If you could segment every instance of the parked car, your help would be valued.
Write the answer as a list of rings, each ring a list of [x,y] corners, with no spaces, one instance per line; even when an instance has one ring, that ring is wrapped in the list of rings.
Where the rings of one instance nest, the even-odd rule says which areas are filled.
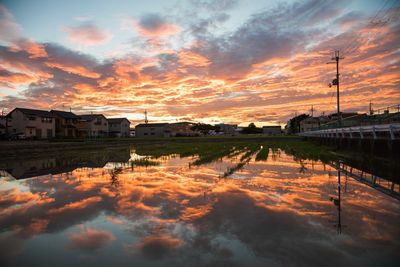
[[[9,135],[8,139],[11,140],[23,140],[27,139],[26,135],[22,133],[17,133]]]

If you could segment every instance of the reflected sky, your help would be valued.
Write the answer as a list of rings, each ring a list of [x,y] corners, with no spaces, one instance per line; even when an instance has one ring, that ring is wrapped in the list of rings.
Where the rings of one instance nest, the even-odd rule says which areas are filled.
[[[246,150],[229,151],[228,155],[200,165],[193,163],[199,160],[198,156],[181,157],[177,155],[153,157],[138,153],[134,149],[123,152],[119,162],[112,161],[116,154],[110,158],[101,157],[98,161],[83,159],[72,162],[80,165],[67,172],[55,172],[29,178],[17,180],[3,172],[0,181],[0,266],[7,266],[172,266],[395,266],[399,259],[398,251],[400,247],[400,201],[342,174],[340,211],[338,207],[338,187],[337,172],[334,168],[319,161],[297,159],[281,150],[270,150],[266,160],[257,159],[258,150],[252,153]],[[339,211],[341,216],[340,235],[338,229]],[[158,164],[145,164],[148,159]]]

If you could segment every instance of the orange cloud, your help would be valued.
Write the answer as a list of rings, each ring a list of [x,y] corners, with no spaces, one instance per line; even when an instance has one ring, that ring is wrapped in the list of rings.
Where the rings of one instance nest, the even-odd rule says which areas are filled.
[[[101,75],[95,72],[90,70],[83,66],[73,66],[65,64],[54,62],[45,62],[45,66],[46,65],[49,67],[61,69],[67,72],[90,78],[97,79],[95,78],[100,78]]]
[[[52,214],[57,214],[62,213],[66,211],[71,211],[84,209],[88,207],[88,206],[101,201],[103,199],[102,198],[97,196],[95,197],[91,197],[84,199],[80,201],[70,203],[65,205],[65,206],[58,208],[54,208],[48,211],[50,212],[47,213]]]
[[[110,232],[93,228],[87,227],[83,227],[81,232],[71,235],[69,245],[68,243],[67,248],[73,249],[92,250],[96,250],[101,248],[108,244],[116,239],[114,235]]]
[[[72,26],[64,27],[63,29],[68,35],[68,37],[71,42],[79,44],[85,46],[92,46],[99,45],[107,43],[111,40],[113,36],[110,32],[100,29],[92,23],[86,22],[77,26]]]

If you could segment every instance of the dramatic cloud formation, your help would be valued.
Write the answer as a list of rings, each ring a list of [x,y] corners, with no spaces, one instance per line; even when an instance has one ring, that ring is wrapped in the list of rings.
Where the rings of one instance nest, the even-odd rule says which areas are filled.
[[[45,43],[35,42],[22,35],[22,28],[6,8],[1,5],[0,82],[0,90],[12,89],[14,93],[0,94],[0,105],[9,109],[20,106],[50,109],[64,106],[71,107],[77,112],[101,112],[109,116],[126,116],[134,122],[141,122],[143,110],[148,109],[150,121],[192,120],[208,122],[257,123],[283,123],[295,113],[307,112],[313,104],[317,114],[335,112],[334,89],[326,86],[335,77],[335,67],[326,64],[330,59],[334,50],[340,49],[344,54],[341,67],[343,110],[365,112],[372,98],[376,108],[396,104],[400,98],[400,89],[398,41],[400,35],[399,6],[388,5],[373,22],[363,9],[351,9],[347,2],[310,0],[272,5],[250,15],[232,27],[232,13],[238,6],[237,1],[192,1],[186,6],[173,12],[144,13],[140,16],[130,17],[130,30],[123,33],[132,35],[126,44],[126,52],[111,52],[119,57],[99,58],[56,43]],[[63,28],[69,35],[70,40],[80,45],[93,47],[111,41],[111,34],[86,20],[82,24]]]
[[[77,26],[68,26],[62,29],[68,34],[69,41],[85,46],[92,46],[97,45],[104,44],[108,42],[112,39],[112,35],[109,31],[102,30],[90,22],[85,22]]]
[[[104,151],[101,156],[90,151],[81,153],[77,165],[75,155],[38,159],[23,159],[7,163],[7,168],[14,177],[31,179],[20,179],[0,188],[0,227],[4,230],[0,238],[0,257],[12,259],[25,256],[38,244],[43,244],[43,240],[58,240],[52,243],[52,251],[65,252],[64,248],[71,249],[79,256],[71,257],[69,251],[63,260],[71,267],[75,261],[93,263],[93,257],[107,265],[110,255],[120,260],[120,266],[144,266],[142,259],[167,266],[219,266],[223,258],[232,266],[252,266],[251,261],[240,262],[239,259],[263,258],[278,262],[295,262],[300,265],[330,266],[363,265],[382,256],[382,251],[388,252],[384,258],[395,263],[398,254],[392,247],[398,247],[400,241],[392,236],[399,236],[398,218],[400,208],[395,199],[384,195],[376,189],[349,177],[343,177],[342,210],[343,235],[337,235],[336,213],[337,208],[329,197],[336,197],[336,169],[319,161],[299,159],[297,153],[290,155],[281,150],[271,149],[266,160],[257,160],[257,154],[250,155],[251,160],[228,178],[221,179],[225,172],[237,167],[249,150],[245,148],[235,154],[224,148],[227,156],[214,158],[203,154],[202,163],[194,164],[200,159],[186,152],[179,157],[171,150],[171,157],[165,155],[152,158],[161,164],[154,166],[136,166],[133,170],[128,159],[154,155],[154,147],[138,146],[135,150],[119,148]],[[42,175],[49,170],[47,166],[57,166],[56,170],[71,170],[67,173]],[[381,173],[395,179],[396,170],[388,169]],[[390,182],[382,178],[376,185],[390,188]],[[31,265],[40,265],[37,259],[32,259]],[[372,249],[378,243],[382,250]],[[366,257],[365,250],[372,251]],[[48,256],[42,259],[48,263]]]

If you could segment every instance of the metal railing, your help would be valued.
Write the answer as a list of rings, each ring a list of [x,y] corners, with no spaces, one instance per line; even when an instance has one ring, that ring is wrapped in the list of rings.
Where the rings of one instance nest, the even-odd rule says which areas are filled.
[[[375,139],[396,140],[400,139],[400,123],[395,123],[391,124],[373,125],[361,126],[345,127],[328,129],[324,129],[299,133],[300,136],[308,137],[327,138],[339,138],[362,139]]]
[[[375,110],[372,114],[358,114],[341,119],[335,119],[337,120],[327,122],[316,127],[310,128],[309,132],[310,131],[314,131],[328,129],[332,129],[350,127],[374,125],[390,124],[395,123],[400,123],[400,104],[398,104]]]

